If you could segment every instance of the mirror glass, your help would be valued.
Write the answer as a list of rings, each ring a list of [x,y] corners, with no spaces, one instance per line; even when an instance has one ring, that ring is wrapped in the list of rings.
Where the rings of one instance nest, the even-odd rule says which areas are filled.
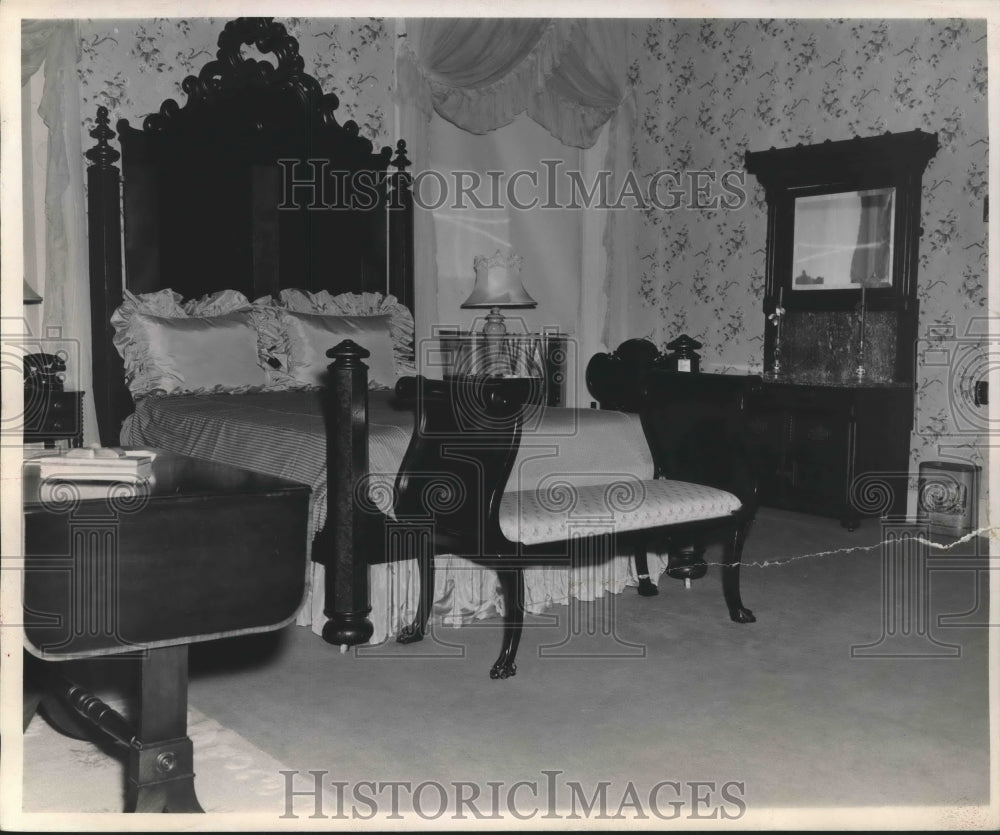
[[[894,205],[895,187],[799,197],[795,199],[792,288],[797,291],[891,286],[894,230]]]

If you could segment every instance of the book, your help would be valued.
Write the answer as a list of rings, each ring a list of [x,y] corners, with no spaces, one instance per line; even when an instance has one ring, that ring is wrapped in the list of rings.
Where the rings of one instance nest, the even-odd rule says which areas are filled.
[[[92,450],[71,450],[54,455],[40,457],[32,460],[39,465],[39,476],[41,480],[88,481],[138,481],[152,477],[152,464],[155,454],[145,450],[121,451],[114,455],[91,455],[81,454]],[[102,450],[99,452],[113,452]]]

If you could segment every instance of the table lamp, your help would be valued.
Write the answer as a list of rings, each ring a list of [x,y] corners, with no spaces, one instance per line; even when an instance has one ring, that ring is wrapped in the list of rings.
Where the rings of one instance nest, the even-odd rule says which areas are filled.
[[[505,335],[507,331],[500,308],[534,308],[538,304],[524,289],[520,276],[523,258],[512,253],[506,256],[499,250],[492,256],[477,255],[474,260],[475,283],[472,293],[461,306],[463,309],[474,308],[490,308],[481,332],[488,337]]]

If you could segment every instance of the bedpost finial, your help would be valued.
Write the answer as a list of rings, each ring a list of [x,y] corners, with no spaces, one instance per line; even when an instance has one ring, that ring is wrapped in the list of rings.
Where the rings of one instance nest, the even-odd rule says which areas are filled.
[[[413,163],[407,158],[406,153],[407,148],[405,140],[400,139],[396,145],[396,157],[392,160],[392,165],[397,168],[401,173],[403,171]]]
[[[97,140],[97,144],[85,153],[86,157],[99,169],[109,169],[119,159],[120,153],[109,145],[109,140],[114,138],[116,134],[109,126],[109,112],[107,108],[99,105],[96,119],[97,125],[88,135]]]
[[[332,358],[333,362],[332,365],[339,367],[350,367],[360,365],[363,360],[369,358],[371,355],[370,351],[352,340],[347,339],[342,341],[332,348],[326,351],[326,356]]]

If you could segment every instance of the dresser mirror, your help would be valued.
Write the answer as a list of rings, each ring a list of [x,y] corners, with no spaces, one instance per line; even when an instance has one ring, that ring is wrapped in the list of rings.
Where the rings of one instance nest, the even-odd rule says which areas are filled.
[[[796,290],[815,291],[892,286],[892,275],[895,187],[882,188],[795,197],[792,287]]]
[[[916,291],[922,174],[938,147],[937,135],[916,131],[746,153],[746,169],[764,185],[768,214],[765,297],[765,369],[785,381],[832,384],[912,384],[918,311]]]

